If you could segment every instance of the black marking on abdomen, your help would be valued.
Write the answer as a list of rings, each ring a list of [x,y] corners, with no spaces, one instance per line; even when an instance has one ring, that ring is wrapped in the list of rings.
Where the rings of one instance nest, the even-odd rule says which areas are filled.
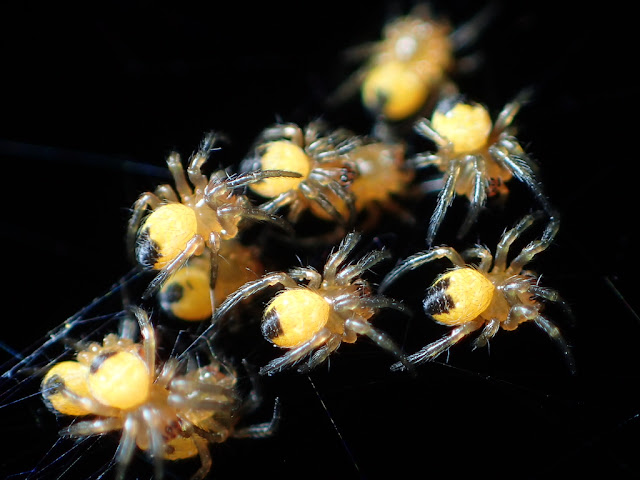
[[[261,325],[261,331],[264,337],[270,340],[272,340],[280,336],[283,332],[282,327],[279,320],[279,316],[275,308],[272,308],[265,314]]]
[[[91,364],[90,369],[90,374],[95,374],[100,368],[105,361],[112,356],[116,355],[117,351],[109,351],[111,352],[106,352],[99,355],[95,357],[95,358]]]
[[[442,280],[437,282],[427,289],[425,298],[423,302],[423,306],[425,313],[432,315],[445,314],[455,307],[455,303],[452,297],[445,292],[449,289],[450,281],[448,277]]]

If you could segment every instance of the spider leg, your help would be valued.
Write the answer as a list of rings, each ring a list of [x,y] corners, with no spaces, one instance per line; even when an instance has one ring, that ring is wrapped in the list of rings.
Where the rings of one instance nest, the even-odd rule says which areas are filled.
[[[527,88],[522,90],[512,101],[506,104],[498,115],[492,130],[492,134],[499,134],[509,127],[522,106],[525,103],[529,100],[532,94],[532,90]]]
[[[168,389],[177,394],[170,403],[173,406],[180,408],[184,408],[191,399],[183,397],[195,391],[206,396],[224,396],[231,400],[235,400],[235,395],[232,389],[218,385],[210,384],[202,382],[184,379],[185,378],[175,378],[170,383]]]
[[[307,287],[311,289],[320,289],[322,282],[322,277],[320,273],[311,268],[294,267],[289,270],[289,275],[293,278],[298,281],[308,281]]]
[[[415,132],[424,137],[432,141],[437,145],[438,149],[448,148],[451,142],[442,136],[432,128],[430,121],[425,118],[421,118],[414,124],[414,128]]]
[[[192,475],[190,480],[203,480],[207,475],[210,471],[212,466],[212,458],[209,449],[209,443],[203,438],[196,434],[190,436],[195,445],[198,452],[201,464],[198,470]]]
[[[456,250],[450,247],[442,246],[426,251],[417,253],[407,258],[388,273],[380,284],[378,291],[381,293],[388,288],[390,284],[394,282],[399,277],[408,271],[413,270],[429,262],[437,259],[446,258],[450,260],[456,267],[465,267],[465,261]]]
[[[517,143],[516,139],[512,137],[503,137],[495,144],[489,148],[489,152],[494,159],[504,168],[513,174],[516,178],[527,186],[541,204],[544,210],[551,216],[556,215],[555,210],[551,205],[544,192],[541,184],[536,177],[533,164],[528,156]]]
[[[323,169],[315,169],[310,175],[308,180],[315,183],[316,182],[328,189],[331,193],[345,204],[348,210],[348,216],[345,222],[348,222],[357,217],[357,212],[355,206],[355,200],[354,196],[347,186],[332,177],[330,172],[328,172]],[[348,172],[347,168],[343,168],[343,172]],[[348,177],[348,173],[343,173],[343,176]],[[341,215],[342,221],[345,221]],[[351,183],[350,182],[345,184],[347,185]]]
[[[569,346],[557,326],[543,316],[539,314],[534,320],[537,326],[541,328],[551,338],[556,342],[564,356],[567,366],[572,374],[576,374],[576,369],[575,360]]]
[[[402,366],[402,369],[412,370],[412,366],[405,355],[401,348],[394,342],[390,336],[372,326],[369,322],[360,318],[354,317],[346,320],[345,325],[345,329],[348,329],[358,334],[367,336],[379,346],[392,354],[397,358]]]
[[[304,145],[304,138],[303,133],[300,127],[293,123],[289,123],[285,124],[281,124],[264,129],[260,136],[260,143],[271,141],[279,140],[283,138],[290,140],[295,144],[301,147]]]
[[[361,236],[358,232],[349,232],[343,239],[337,249],[331,253],[326,262],[323,273],[324,279],[330,283],[334,282],[336,278],[336,273],[338,268],[345,260],[360,240]]]
[[[493,338],[500,328],[500,322],[497,318],[493,318],[488,321],[482,330],[479,336],[474,340],[473,345],[473,350],[486,346],[491,338]]]
[[[219,266],[219,255],[221,244],[221,240],[220,235],[216,232],[211,232],[209,236],[209,241],[208,243],[209,249],[208,253],[210,258],[209,273],[209,289],[210,301],[212,312],[215,312],[216,307],[215,292],[215,288],[217,281]]]
[[[462,257],[466,260],[473,258],[477,258],[480,260],[477,266],[477,269],[482,272],[488,272],[492,262],[493,257],[490,251],[485,247],[479,246],[475,246],[477,247],[470,248],[462,252]]]
[[[270,214],[274,213],[281,208],[293,202],[297,196],[297,192],[294,190],[290,190],[281,194],[274,198],[259,205],[260,209]]]
[[[459,326],[453,329],[450,333],[435,341],[427,345],[417,352],[408,356],[406,360],[415,366],[424,363],[433,359],[453,346],[469,334],[478,329],[485,323],[482,319],[477,319]],[[391,370],[404,370],[405,366],[400,363],[396,363],[391,366]]]
[[[109,417],[105,418],[82,421],[66,427],[60,430],[60,436],[81,437],[93,435],[98,435],[114,431],[123,428],[123,423],[121,419],[117,417]]]
[[[335,206],[331,202],[331,201],[323,191],[323,185],[309,177],[305,182],[301,182],[298,187],[299,190],[306,199],[310,202],[314,202],[319,205],[322,210],[339,223],[347,223],[343,216]]]
[[[233,308],[236,304],[254,294],[268,287],[280,284],[287,288],[295,288],[299,286],[288,274],[281,272],[277,272],[268,274],[259,279],[248,282],[231,294],[219,305],[214,314],[212,324],[213,327],[220,321],[229,310]]]
[[[209,132],[203,139],[198,150],[190,160],[187,172],[189,179],[194,186],[196,190],[204,191],[208,183],[208,179],[201,171],[202,167],[208,158],[211,152],[216,149],[215,145],[217,138],[216,134],[213,132]]]
[[[529,292],[536,296],[548,301],[558,304],[558,305],[573,322],[574,320],[574,315],[572,311],[571,307],[560,295],[556,290],[550,288],[544,287],[537,285],[531,285],[529,288]]]
[[[341,270],[336,276],[336,282],[340,285],[346,285],[352,283],[354,279],[360,276],[369,269],[381,261],[391,258],[390,252],[385,250],[374,250],[376,251],[369,252],[364,256],[355,264],[350,265]]]
[[[163,477],[163,462],[165,443],[163,436],[164,430],[163,432],[161,414],[152,407],[150,408],[144,408],[142,412],[143,419],[144,419],[147,426],[147,432],[149,439],[149,453],[153,461],[155,478],[160,479]]]
[[[117,449],[115,455],[117,466],[115,478],[118,480],[124,480],[126,469],[130,463],[136,448],[136,438],[138,434],[139,426],[138,421],[132,416],[128,416],[122,426],[122,435]]]
[[[259,370],[260,375],[272,375],[282,370],[287,367],[295,364],[311,352],[328,341],[333,334],[328,328],[323,328],[308,341],[301,345],[291,350],[284,355],[269,362]]]
[[[557,234],[559,227],[559,219],[556,217],[552,217],[539,240],[530,242],[512,261],[507,269],[507,273],[515,274],[521,271],[525,265],[531,261],[535,255],[547,249]]]
[[[187,180],[180,156],[178,153],[174,152],[167,157],[167,164],[174,181],[175,187],[182,202],[185,203],[189,201],[193,195],[192,189]]]
[[[246,172],[236,176],[227,179],[225,183],[226,187],[230,189],[240,188],[252,183],[256,183],[265,179],[272,178],[279,178],[283,177],[292,178],[300,178],[303,176],[299,172],[295,172],[283,170],[253,170],[255,171]]]
[[[315,367],[325,361],[341,344],[342,340],[340,336],[334,335],[328,339],[326,343],[315,351],[310,357],[309,361],[305,365],[301,365],[297,370],[301,373],[307,373]]]
[[[410,317],[412,316],[411,310],[403,303],[394,299],[380,295],[355,298],[350,297],[342,301],[338,301],[334,303],[334,307],[336,310],[345,309],[352,309],[361,308],[377,310],[388,308],[394,309]]]
[[[143,339],[143,345],[144,357],[152,382],[156,377],[155,367],[156,349],[156,341],[155,332],[150,322],[146,311],[138,307],[130,307],[138,322],[141,335]]]
[[[473,184],[470,197],[470,204],[468,212],[464,221],[458,232],[458,240],[466,235],[478,216],[482,207],[486,204],[487,196],[488,184],[485,161],[480,155],[474,155],[472,160],[474,173]]]
[[[235,438],[265,438],[272,435],[275,431],[279,423],[281,416],[280,398],[276,397],[274,402],[272,418],[267,422],[251,425],[235,431],[232,435]]]
[[[141,195],[136,201],[133,206],[133,212],[128,222],[126,239],[127,251],[134,261],[135,259],[135,247],[139,228],[143,217],[148,208],[152,210],[158,207],[162,202],[161,198],[156,193],[146,192]]]
[[[187,243],[184,250],[178,255],[158,273],[150,283],[142,295],[142,299],[145,300],[152,297],[164,283],[169,276],[183,266],[193,256],[198,254],[204,248],[205,244],[204,239],[199,235],[195,235]]]
[[[293,233],[293,228],[289,222],[285,220],[281,217],[277,215],[272,214],[260,208],[253,208],[249,207],[244,209],[243,208],[242,216],[246,219],[250,219],[256,221],[268,222],[276,225],[284,231],[289,233]]]
[[[502,271],[506,270],[506,262],[510,247],[515,240],[528,228],[532,225],[536,218],[536,215],[530,214],[525,216],[512,228],[503,234],[496,248],[495,256],[494,269],[497,271]]]
[[[442,189],[438,194],[437,203],[433,213],[430,219],[426,240],[427,246],[431,246],[433,242],[435,235],[443,220],[446,210],[451,204],[455,196],[455,187],[461,171],[461,162],[455,158],[450,163],[444,176],[444,185]]]

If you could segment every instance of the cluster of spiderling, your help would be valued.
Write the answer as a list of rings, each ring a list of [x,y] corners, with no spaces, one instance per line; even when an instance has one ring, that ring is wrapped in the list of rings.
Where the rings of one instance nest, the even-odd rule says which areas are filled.
[[[229,331],[256,330],[282,354],[259,366],[258,378],[293,368],[305,373],[323,364],[344,343],[354,343],[363,335],[391,356],[390,370],[411,369],[444,353],[471,333],[480,330],[473,346],[484,347],[499,330],[515,330],[521,323],[531,321],[558,343],[572,371],[575,363],[559,328],[542,313],[545,302],[553,302],[569,309],[556,291],[541,285],[537,274],[524,268],[554,241],[560,222],[538,179],[538,168],[513,134],[513,120],[526,98],[522,95],[510,102],[493,118],[483,104],[465,99],[453,81],[458,51],[482,22],[477,20],[456,30],[421,7],[389,23],[362,66],[330,100],[337,102],[359,87],[363,104],[375,120],[371,133],[359,133],[315,119],[304,126],[287,122],[265,127],[236,166],[206,174],[208,158],[216,148],[216,133],[208,133],[185,166],[177,152],[168,156],[167,165],[174,182],[141,194],[133,206],[127,230],[128,249],[142,272],[152,272],[136,303],[119,322],[120,329],[93,340],[81,339],[73,344],[70,358],[50,357],[41,368],[41,394],[52,412],[74,419],[60,434],[78,438],[120,431],[115,460],[117,478],[123,478],[136,449],[147,452],[160,478],[164,462],[199,456],[201,465],[192,478],[205,478],[212,466],[210,446],[233,436],[266,436],[274,430],[277,408],[270,423],[238,428],[243,412],[257,403],[258,395],[240,390],[238,368],[251,362],[238,357],[231,341],[218,348],[219,338]],[[383,296],[401,275],[437,259],[447,259],[453,265],[433,281],[422,304],[428,317],[452,329],[444,336],[407,355],[395,338],[372,324],[375,316],[385,309],[411,314],[403,298]],[[539,205],[503,234],[494,252],[476,244],[459,253],[453,246],[432,246],[455,195],[465,197],[469,206],[455,241],[462,241],[494,197],[507,198],[511,180],[521,181]],[[377,235],[382,220],[413,224],[412,231],[425,237],[425,249],[397,263],[377,285],[367,278],[371,269],[396,257]],[[68,338],[84,317],[78,316],[66,322],[43,344],[2,375],[6,380],[32,368],[46,349]],[[159,345],[170,327],[152,319],[153,304],[162,307],[158,318],[179,321],[181,331],[192,330],[194,341],[161,360]],[[315,259],[303,266],[282,262],[270,265],[262,255],[266,244],[275,244],[291,253]],[[437,190],[437,200],[427,225],[417,224],[411,202],[428,190]],[[508,261],[510,246],[537,220],[546,221],[544,232]],[[412,155],[404,126],[409,125],[433,147]],[[431,169],[441,177],[437,188],[421,186],[416,173],[421,168]],[[378,247],[359,256],[353,254],[365,235],[376,240]]]

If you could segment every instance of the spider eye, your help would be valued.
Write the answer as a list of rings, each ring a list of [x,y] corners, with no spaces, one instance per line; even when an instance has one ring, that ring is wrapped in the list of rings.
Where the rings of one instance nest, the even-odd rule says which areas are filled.
[[[417,112],[427,99],[429,92],[428,86],[413,69],[401,62],[395,61],[380,64],[370,70],[362,85],[362,100],[364,104],[370,111],[381,114],[393,121],[401,120],[410,116]]]
[[[162,269],[175,258],[185,249],[186,245],[197,233],[197,222],[196,215],[193,209],[181,203],[170,203],[161,206],[155,210],[147,217],[140,230],[136,247],[136,255],[140,264],[149,268]]]
[[[261,327],[264,337],[276,345],[285,348],[290,348],[298,346],[309,340],[328,323],[331,306],[322,296],[308,289],[300,288],[298,289],[284,290],[272,299],[265,311]]]
[[[41,388],[42,393],[48,405],[58,412],[67,415],[80,416],[89,414],[90,412],[82,408],[66,396],[59,392],[63,387],[79,397],[86,397],[90,396],[87,381],[89,370],[88,366],[76,361],[63,361],[52,366],[47,373],[42,381]]]
[[[101,403],[105,405],[121,409],[129,409],[140,405],[148,398],[151,385],[150,373],[145,362],[137,354],[126,351],[100,353],[94,360],[90,367],[88,379],[88,385],[91,396]]]
[[[281,140],[268,143],[260,161],[260,168],[263,170],[282,170],[301,174],[300,178],[280,177],[268,178],[249,185],[250,189],[263,197],[272,198],[291,190],[295,190],[301,182],[307,178],[311,170],[311,162],[308,156],[302,148],[288,141]]]
[[[452,100],[447,98],[439,104],[432,117],[431,122],[433,129],[453,144],[453,153],[458,154],[471,152],[485,146],[492,127],[492,122],[486,107],[476,103],[468,103],[458,98]]]
[[[437,322],[447,325],[460,325],[474,320],[488,308],[493,298],[495,288],[491,281],[480,272],[472,268],[458,268],[441,275],[428,290],[423,305],[425,312],[433,317]]]

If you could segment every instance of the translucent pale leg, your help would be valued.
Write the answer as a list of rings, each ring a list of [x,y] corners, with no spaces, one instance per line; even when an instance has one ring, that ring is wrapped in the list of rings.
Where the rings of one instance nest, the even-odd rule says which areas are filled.
[[[435,358],[442,353],[446,351],[469,334],[478,329],[485,323],[482,319],[477,319],[473,321],[454,328],[451,332],[440,339],[427,345],[417,352],[407,357],[407,361],[414,365],[419,365]],[[404,370],[405,366],[401,363],[396,363],[391,366],[391,370]]]
[[[317,348],[326,343],[332,335],[333,335],[329,329],[325,328],[317,333],[308,341],[298,347],[294,348],[284,355],[271,361],[264,366],[259,371],[260,375],[272,375],[287,367],[294,365],[307,355]]]
[[[214,314],[212,324],[216,325],[224,316],[231,309],[238,303],[248,297],[266,288],[280,284],[286,288],[297,288],[298,285],[290,276],[283,272],[277,272],[268,274],[259,279],[252,281],[246,283],[231,294],[219,305]]]
[[[178,255],[167,265],[162,269],[159,272],[150,283],[143,294],[141,299],[145,300],[153,296],[161,287],[169,276],[180,268],[193,256],[201,254],[205,246],[205,241],[200,235],[196,235],[187,242],[184,250]]]
[[[353,232],[349,232],[344,238],[336,250],[334,250],[328,258],[324,268],[323,275],[325,280],[329,283],[334,283],[336,278],[337,271],[340,265],[345,262],[348,256],[359,241],[361,237],[359,233]]]
[[[438,196],[436,206],[429,222],[428,230],[426,240],[427,246],[431,246],[437,231],[442,223],[447,209],[449,208],[455,196],[455,187],[461,172],[461,162],[457,159],[453,159],[449,164],[447,170],[444,175],[444,185]]]
[[[459,230],[457,235],[459,239],[465,236],[477,218],[481,209],[486,203],[487,198],[488,182],[486,176],[486,166],[483,157],[479,155],[475,155],[465,161],[472,161],[474,174],[473,179],[473,184],[470,197],[469,196],[470,203],[468,212],[462,225]]]
[[[512,244],[526,229],[530,227],[537,217],[531,214],[525,216],[512,228],[503,234],[497,246],[495,254],[494,271],[500,272],[506,270],[506,263],[509,250]]]
[[[251,425],[235,431],[232,436],[235,438],[265,438],[273,434],[277,428],[281,417],[280,399],[277,396],[274,403],[272,418],[267,422]]]
[[[197,435],[192,435],[191,437],[197,449],[199,456],[201,465],[197,471],[191,476],[191,480],[203,480],[207,475],[210,471],[212,466],[212,458],[209,449],[209,443],[204,439]]]
[[[138,434],[139,426],[137,420],[131,416],[126,418],[126,419],[122,428],[122,434],[115,456],[117,465],[115,478],[118,480],[124,480],[126,469],[130,463],[136,448],[136,438]]]
[[[450,260],[456,267],[465,267],[465,261],[456,250],[450,247],[442,246],[426,251],[417,253],[407,258],[388,273],[381,283],[378,290],[382,293],[385,290],[399,277],[408,271],[413,270],[429,262],[437,259],[446,258]]]
[[[348,329],[360,335],[365,335],[373,341],[380,347],[394,355],[399,361],[403,369],[411,369],[412,367],[404,353],[388,335],[374,327],[368,322],[359,318],[350,318],[345,323],[345,329]]]
[[[572,374],[576,374],[576,366],[574,358],[569,346],[557,326],[541,315],[538,315],[534,320],[537,326],[547,333],[556,343],[564,356],[567,366]]]
[[[474,340],[473,345],[473,349],[479,348],[483,347],[487,345],[490,339],[494,337],[500,328],[500,320],[494,318],[487,322],[479,336]]]
[[[517,274],[522,270],[524,266],[532,260],[534,256],[548,248],[557,234],[559,227],[559,218],[551,218],[547,226],[544,231],[540,240],[534,241],[528,244],[513,260],[507,269],[507,273]]]
[[[339,285],[346,285],[352,283],[354,279],[361,276],[365,272],[381,261],[391,258],[391,253],[383,250],[375,250],[368,253],[364,256],[355,264],[347,266],[337,274],[336,283]]]

